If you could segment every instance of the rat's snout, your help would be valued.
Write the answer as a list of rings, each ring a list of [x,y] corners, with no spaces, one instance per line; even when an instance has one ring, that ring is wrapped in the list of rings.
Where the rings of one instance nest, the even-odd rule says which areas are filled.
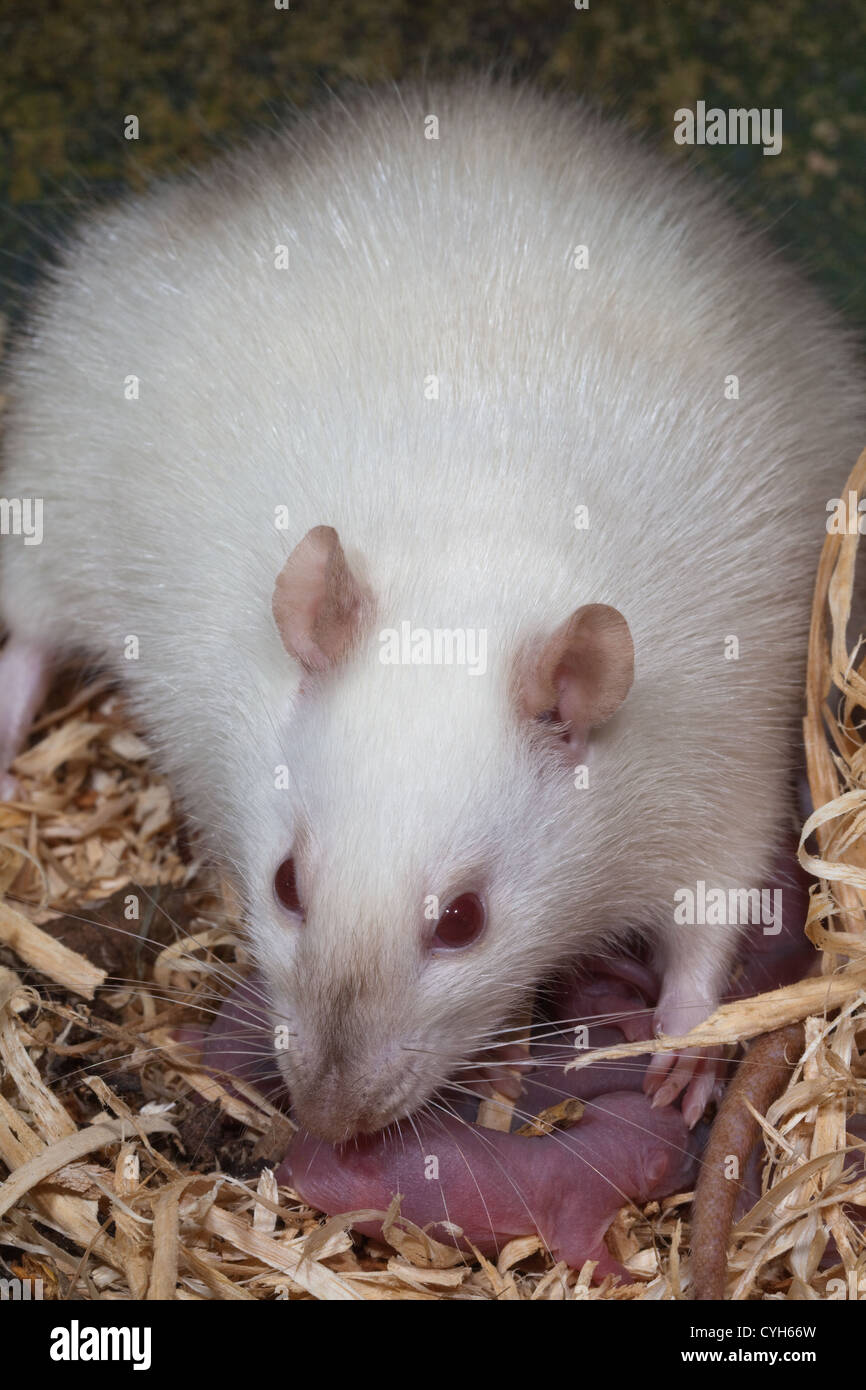
[[[357,1135],[376,1133],[418,1109],[444,1079],[443,1056],[436,1009],[424,987],[424,962],[416,933],[407,934],[402,924],[403,910],[386,913],[379,905],[353,904],[350,911],[356,922],[341,928],[348,915],[345,903],[320,894],[320,901],[307,902],[303,923],[297,930],[292,966],[274,971],[269,982],[274,1020],[286,1022],[286,1039],[275,1056],[291,1098],[293,1116],[305,1130],[331,1143],[343,1143]],[[330,884],[341,882],[338,874],[327,875],[319,873]]]
[[[316,1136],[333,1143],[345,1142],[357,1134],[373,1133],[402,1117],[417,1104],[419,1083],[402,1049],[395,1045],[361,1057],[331,1057],[313,1072],[300,1067],[301,1074],[293,1079],[291,1090],[294,1116],[303,1127]]]

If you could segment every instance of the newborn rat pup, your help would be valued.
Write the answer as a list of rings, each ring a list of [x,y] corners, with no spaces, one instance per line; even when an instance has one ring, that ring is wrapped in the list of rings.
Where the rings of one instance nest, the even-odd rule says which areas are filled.
[[[419,1109],[486,1045],[539,981],[642,935],[661,983],[654,1028],[681,1035],[717,1005],[743,923],[718,909],[677,920],[682,893],[712,890],[727,904],[766,886],[787,821],[812,572],[832,499],[863,435],[863,379],[850,339],[810,289],[709,190],[582,106],[506,85],[470,82],[365,95],[256,142],[200,173],[94,215],[51,273],[9,365],[3,494],[43,502],[43,542],[2,539],[0,611],[10,637],[0,660],[0,755],[12,761],[53,663],[75,655],[118,676],[183,806],[242,890],[250,947],[269,1002],[279,1065],[303,1127],[332,1142],[375,1132]],[[658,1109],[681,1095],[684,1120],[694,1127],[717,1080],[714,1059],[664,1054],[644,1082]]]

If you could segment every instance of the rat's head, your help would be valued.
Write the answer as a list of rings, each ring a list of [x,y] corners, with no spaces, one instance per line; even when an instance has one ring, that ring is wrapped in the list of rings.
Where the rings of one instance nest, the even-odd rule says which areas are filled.
[[[262,900],[252,914],[252,935],[273,1008],[278,1061],[302,1124],[331,1141],[379,1129],[423,1106],[450,1075],[493,1040],[534,983],[560,963],[575,933],[574,883],[581,861],[589,870],[583,886],[591,902],[597,854],[581,830],[580,794],[575,792],[574,767],[585,760],[592,728],[614,714],[632,684],[633,654],[627,624],[606,605],[585,605],[548,635],[509,631],[506,648],[490,652],[486,668],[407,661],[382,662],[375,601],[352,574],[334,530],[322,526],[309,533],[291,555],[277,581],[272,609],[283,643],[305,672],[281,750],[288,768],[288,795],[269,829],[261,863]]]

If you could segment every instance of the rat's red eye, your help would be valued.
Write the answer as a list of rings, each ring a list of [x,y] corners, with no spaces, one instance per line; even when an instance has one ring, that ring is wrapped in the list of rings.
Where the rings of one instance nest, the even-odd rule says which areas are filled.
[[[433,949],[456,949],[470,945],[481,935],[485,922],[485,910],[481,899],[476,893],[465,893],[453,900],[444,910],[440,916],[432,942]]]
[[[302,914],[302,908],[297,886],[294,858],[288,857],[279,866],[274,877],[274,892],[279,903],[290,912],[296,914]]]

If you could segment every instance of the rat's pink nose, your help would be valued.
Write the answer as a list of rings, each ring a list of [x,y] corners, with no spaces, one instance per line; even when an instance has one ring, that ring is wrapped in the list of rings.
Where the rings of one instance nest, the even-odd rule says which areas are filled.
[[[302,1095],[293,1102],[292,1114],[301,1127],[313,1135],[333,1144],[345,1143],[359,1134],[374,1134],[398,1117],[394,1113],[358,1104],[356,1098],[349,1097],[341,1090],[329,1088],[314,1095]]]
[[[311,1133],[332,1143],[343,1143],[358,1134],[372,1134],[405,1115],[408,1108],[409,1088],[406,1083],[405,1071],[395,1076],[393,1050],[363,1062],[364,1064],[332,1065],[311,1078],[308,1083],[303,1079],[292,1088],[293,1112],[299,1123]]]

